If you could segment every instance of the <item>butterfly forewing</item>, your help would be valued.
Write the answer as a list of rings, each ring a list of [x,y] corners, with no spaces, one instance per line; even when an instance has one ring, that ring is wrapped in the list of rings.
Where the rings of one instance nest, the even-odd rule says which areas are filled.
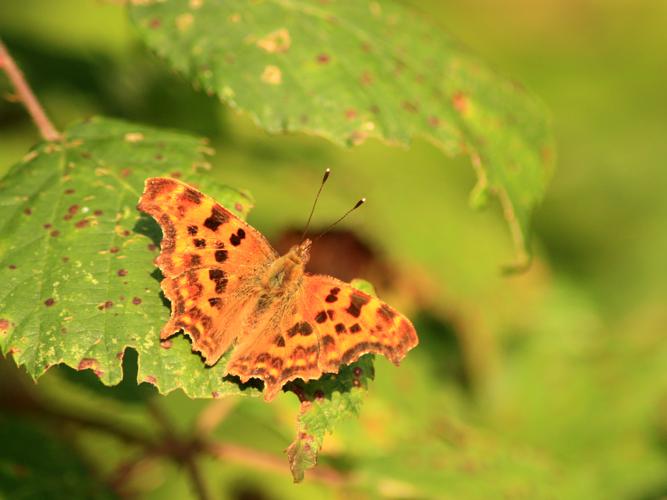
[[[236,336],[243,334],[242,319],[246,306],[253,298],[247,287],[257,275],[277,257],[276,253],[260,233],[203,193],[177,180],[165,178],[151,178],[146,180],[145,189],[137,208],[154,217],[163,230],[160,256],[155,260],[165,277],[161,287],[172,304],[171,318],[161,331],[161,338],[167,338],[182,328],[193,339],[193,350],[201,352],[208,364],[213,364],[230,347]]]

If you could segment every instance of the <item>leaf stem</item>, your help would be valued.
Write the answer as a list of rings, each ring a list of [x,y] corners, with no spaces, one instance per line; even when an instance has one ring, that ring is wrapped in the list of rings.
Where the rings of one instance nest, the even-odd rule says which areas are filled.
[[[53,125],[25,79],[23,74],[14,61],[1,39],[0,42],[0,69],[4,70],[17,93],[19,100],[21,100],[37,127],[42,137],[48,141],[55,141],[60,139],[61,135]]]
[[[290,473],[282,458],[274,455],[230,443],[213,442],[209,442],[206,451],[215,458],[222,460],[231,461],[249,466],[257,469],[261,469],[278,473],[283,475]],[[308,476],[310,479],[324,483],[333,486],[339,486],[349,482],[348,476],[334,469],[321,464],[317,467],[309,471]]]

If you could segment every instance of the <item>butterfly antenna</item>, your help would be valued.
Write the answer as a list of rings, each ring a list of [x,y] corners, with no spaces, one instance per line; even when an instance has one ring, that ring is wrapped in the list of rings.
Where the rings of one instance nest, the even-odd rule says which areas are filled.
[[[305,228],[301,236],[301,241],[303,241],[306,235],[310,225],[311,220],[313,215],[318,201],[323,188],[326,182],[329,177],[331,171],[330,168],[327,168],[323,176],[321,184],[317,193],[309,215]]]
[[[323,236],[329,232],[335,226],[344,219],[352,212],[358,208],[366,202],[366,198],[361,198],[357,203],[342,216],[330,225],[321,233],[313,240],[316,241]]]

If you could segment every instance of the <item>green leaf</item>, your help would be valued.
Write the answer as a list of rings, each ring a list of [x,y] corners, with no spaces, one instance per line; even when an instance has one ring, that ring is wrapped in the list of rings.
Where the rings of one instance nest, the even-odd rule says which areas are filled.
[[[53,365],[61,363],[80,370],[91,368],[106,386],[119,383],[122,377],[122,358],[127,347],[133,347],[139,354],[138,381],[154,384],[162,394],[181,387],[190,397],[212,397],[243,392],[237,384],[222,380],[225,360],[210,368],[204,368],[201,358],[192,352],[189,341],[181,335],[160,344],[159,331],[169,315],[169,308],[160,292],[160,275],[153,263],[159,248],[160,230],[155,222],[135,209],[146,177],[171,174],[202,185],[196,172],[207,165],[204,155],[209,150],[200,139],[122,122],[97,118],[73,126],[66,131],[62,142],[39,144],[0,181],[0,302],[0,351],[8,353],[36,379]],[[252,205],[248,197],[232,189],[205,185],[201,188],[243,217]]]
[[[415,136],[425,137],[448,155],[469,154],[479,181],[470,198],[474,205],[483,204],[491,191],[499,198],[521,261],[527,258],[525,247],[531,210],[542,198],[552,169],[553,147],[547,116],[542,104],[515,83],[502,78],[449,37],[399,4],[391,1],[355,2],[310,2],[295,0],[275,0],[262,2],[173,0],[166,2],[132,2],[129,12],[146,44],[205,91],[218,96],[235,109],[248,113],[256,124],[271,132],[299,131],[324,137],[340,145],[356,145],[371,137],[396,145],[409,145]]]
[[[315,465],[326,433],[331,432],[338,422],[352,415],[358,415],[370,380],[374,378],[373,355],[367,354],[352,364],[342,366],[338,374],[326,374],[319,379],[305,383],[300,380],[290,383],[287,388],[296,393],[302,403],[297,421],[297,435],[295,440],[287,449],[288,459],[295,483],[303,480],[305,470]]]
[[[0,486],[0,497],[19,499],[109,499],[115,497],[87,468],[75,451],[64,442],[27,423],[14,418],[0,417]]]

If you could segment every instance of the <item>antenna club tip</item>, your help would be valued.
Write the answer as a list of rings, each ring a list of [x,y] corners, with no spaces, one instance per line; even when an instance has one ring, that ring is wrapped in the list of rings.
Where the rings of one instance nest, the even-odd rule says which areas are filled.
[[[366,202],[366,198],[364,197],[359,200],[353,208],[353,210],[359,207]]]
[[[326,168],[323,178],[322,183],[323,184],[326,182],[331,172],[331,170],[330,168]]]

